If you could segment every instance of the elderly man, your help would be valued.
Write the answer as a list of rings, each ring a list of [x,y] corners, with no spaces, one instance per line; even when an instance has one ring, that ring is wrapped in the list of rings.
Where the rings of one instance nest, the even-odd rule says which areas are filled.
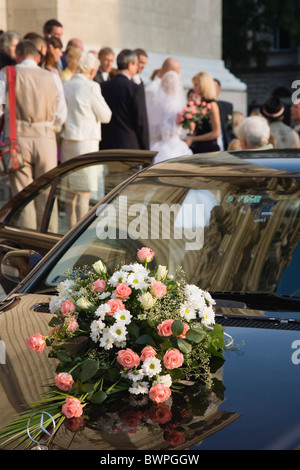
[[[102,141],[100,147],[102,149],[120,148],[135,149],[149,149],[149,133],[144,90],[141,86],[136,84],[132,79],[137,72],[137,56],[135,52],[128,49],[124,49],[117,55],[117,61],[118,73],[112,80],[106,81],[101,83],[102,94],[112,113],[111,121],[107,124],[103,124],[102,129]]]

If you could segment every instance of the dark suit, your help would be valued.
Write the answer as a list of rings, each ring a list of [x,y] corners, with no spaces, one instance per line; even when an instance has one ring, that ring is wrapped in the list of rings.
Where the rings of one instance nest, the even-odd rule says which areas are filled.
[[[226,150],[230,141],[231,141],[232,137],[232,127],[233,111],[233,107],[232,103],[224,101],[218,101],[218,103],[220,111],[220,116],[222,132],[224,150]]]
[[[93,80],[99,84],[100,84],[105,81],[103,77],[103,74],[101,70],[99,68],[97,72],[97,73]],[[107,79],[108,80],[112,79],[111,78],[110,74]]]
[[[100,144],[101,149],[123,148],[132,149],[149,149],[149,135],[148,120],[146,108],[144,87],[138,85],[121,73],[118,73],[116,77],[108,81],[101,83],[101,90],[104,98],[112,112],[112,116],[111,121],[107,124],[102,124],[102,140]]]

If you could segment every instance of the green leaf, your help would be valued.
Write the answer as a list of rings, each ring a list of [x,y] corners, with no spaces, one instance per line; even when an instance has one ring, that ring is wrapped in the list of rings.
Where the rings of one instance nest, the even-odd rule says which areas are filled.
[[[86,393],[89,393],[93,391],[94,389],[94,384],[90,383],[85,383],[81,385],[81,390]]]
[[[92,378],[97,372],[99,368],[99,361],[88,359],[82,363],[80,374],[80,379],[83,383],[84,382]]]
[[[56,317],[53,317],[48,324],[51,327],[55,327],[62,324],[63,322],[63,321]]]
[[[60,360],[58,361],[65,362],[72,362],[72,360],[68,354],[64,350],[60,350],[56,352],[56,357]]]
[[[198,343],[202,341],[206,335],[206,333],[202,330],[203,331],[193,329],[189,329],[186,334],[186,338],[190,341],[194,343]]]
[[[187,354],[191,351],[192,347],[186,340],[180,338],[179,337],[177,341],[179,350],[184,354]]]
[[[178,320],[175,320],[172,324],[171,328],[172,332],[175,336],[179,336],[183,333],[184,329],[184,325],[182,321]]]
[[[139,336],[136,341],[136,344],[150,344],[151,340],[152,342],[152,337],[150,335],[146,334]]]
[[[128,326],[127,324],[127,329],[129,334],[134,337],[137,338],[139,337],[139,329],[137,325],[133,322],[131,322]]]
[[[107,394],[103,391],[100,391],[96,392],[91,396],[90,401],[95,404],[99,404],[103,402],[107,398]]]

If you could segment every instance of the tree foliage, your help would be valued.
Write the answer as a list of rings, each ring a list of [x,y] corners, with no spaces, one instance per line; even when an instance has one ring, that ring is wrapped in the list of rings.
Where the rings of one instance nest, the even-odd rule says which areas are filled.
[[[279,28],[284,32],[288,33],[295,44],[300,45],[300,0],[287,0],[284,2],[281,0],[223,0],[223,59],[228,67],[235,69],[248,64],[254,61],[258,69],[263,69],[266,63],[272,40],[274,29]]]

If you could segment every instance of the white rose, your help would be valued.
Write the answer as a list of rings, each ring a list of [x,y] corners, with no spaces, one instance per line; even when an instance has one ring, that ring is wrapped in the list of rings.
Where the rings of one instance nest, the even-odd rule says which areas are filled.
[[[93,306],[93,305],[90,301],[83,297],[82,297],[78,299],[76,303],[79,308],[85,310],[87,310]]]
[[[143,309],[147,310],[153,307],[154,304],[156,300],[152,295],[152,294],[148,292],[144,294],[142,294],[139,298],[140,302],[143,308]]]
[[[168,271],[167,267],[165,266],[163,266],[159,265],[157,270],[157,274],[156,276],[157,280],[164,280],[166,278]]]
[[[103,261],[99,260],[97,262],[93,264],[93,267],[97,274],[107,273],[105,272],[107,272],[107,268],[106,267],[102,262]]]

